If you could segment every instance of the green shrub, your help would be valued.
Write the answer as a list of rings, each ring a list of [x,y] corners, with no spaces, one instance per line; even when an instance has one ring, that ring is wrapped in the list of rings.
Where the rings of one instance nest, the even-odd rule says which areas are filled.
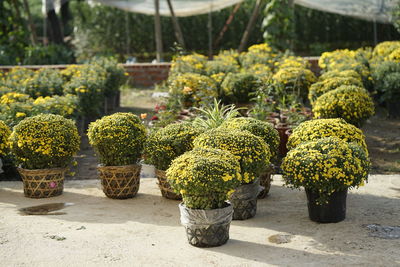
[[[196,148],[193,150],[185,153],[174,160],[166,173],[168,181],[175,192],[181,194],[185,205],[189,208],[198,209],[215,209],[224,207],[226,201],[235,188],[239,186],[241,182],[240,166],[238,161],[231,153],[219,149],[205,148]]]
[[[112,115],[106,116],[91,123],[88,130],[89,143],[94,147],[96,154],[99,158],[100,163],[106,166],[120,166],[133,164],[137,163],[141,156],[145,140],[146,140],[146,130],[141,121],[136,115],[129,113],[116,113]]]
[[[58,168],[66,167],[72,162],[74,154],[79,150],[80,138],[74,122],[61,116],[57,115],[45,114],[47,115],[39,115],[27,118],[21,121],[14,129],[10,137],[11,147],[12,152],[15,157],[18,164],[27,169],[35,169]]]
[[[229,73],[225,78],[221,86],[223,94],[226,99],[231,101],[244,103],[249,102],[251,98],[251,94],[256,92],[257,89],[261,86],[261,82],[259,78],[253,74],[247,73]]]
[[[400,99],[400,63],[392,61],[386,61],[378,65],[374,70],[373,75],[375,83],[375,89],[378,93],[379,97],[379,101],[382,103],[397,103]]]
[[[39,45],[35,46],[29,46],[25,48],[24,58],[22,63],[25,65],[43,65],[66,64],[70,64],[75,62],[75,58],[74,55],[73,50],[63,45],[51,44],[50,45],[44,46]]]
[[[79,102],[79,106],[83,115],[88,116],[95,116],[100,114],[100,109],[102,106],[106,84],[107,78],[107,72],[101,67],[97,65],[81,65],[74,75],[72,76],[70,81],[64,85],[64,94],[72,94],[78,96]]]
[[[190,73],[205,74],[206,72],[207,57],[204,56],[200,54],[194,53],[195,54],[180,56],[178,57],[173,60],[171,65],[170,74],[171,75]]]
[[[144,148],[144,154],[146,162],[155,166],[157,169],[165,171],[171,164],[172,160],[183,154],[184,152],[192,150],[193,146],[193,140],[202,132],[200,129],[196,128],[190,123],[174,123],[151,133],[147,139]]]
[[[9,140],[8,140],[11,133],[10,129],[9,128],[4,122],[0,120],[0,159],[9,153]]]
[[[212,103],[213,98],[218,97],[218,89],[217,85],[215,81],[209,77],[195,73],[186,73],[176,76],[170,76],[168,80],[169,87],[169,91],[172,97],[176,98],[186,107],[203,105],[208,103]]]

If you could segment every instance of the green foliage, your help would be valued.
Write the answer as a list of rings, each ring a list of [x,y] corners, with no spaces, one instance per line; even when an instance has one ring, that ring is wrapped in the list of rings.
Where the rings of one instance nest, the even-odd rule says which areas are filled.
[[[9,140],[8,140],[11,133],[10,129],[4,122],[0,120],[0,158],[4,157],[5,156],[9,153]]]
[[[379,101],[382,103],[398,103],[400,100],[400,62],[386,61],[378,65],[374,70],[373,75],[375,82],[375,89],[378,93],[379,97]]]
[[[65,64],[69,64],[74,63],[75,60],[73,51],[65,45],[50,44],[46,46],[39,45],[35,46],[27,46],[25,49],[22,64],[27,65],[42,65]]]
[[[307,142],[301,144],[289,151],[282,164],[283,175],[286,185],[292,188],[298,188],[302,187],[319,193],[320,197],[317,199],[317,203],[324,204],[332,193],[351,187],[358,187],[363,185],[368,178],[370,163],[364,150],[358,145],[354,143],[348,143],[335,137],[329,137]]]
[[[195,108],[200,114],[193,120],[193,125],[198,128],[207,130],[216,128],[222,125],[225,121],[240,115],[239,110],[234,104],[227,105],[221,104],[221,100],[217,101],[218,100],[214,99],[214,104],[204,108]]]
[[[260,79],[256,76],[250,73],[228,73],[221,85],[223,95],[225,100],[232,101],[238,103],[244,103],[248,102],[251,98],[251,94],[253,94],[261,85]]]
[[[214,98],[218,96],[218,88],[216,83],[214,80],[207,76],[195,73],[183,73],[185,74],[169,76],[168,83],[169,91],[172,97],[173,98],[177,98],[181,103],[185,107],[204,105],[211,103]]]
[[[262,138],[254,135],[247,131],[232,129],[216,128],[218,129],[212,129],[198,136],[194,141],[194,148],[215,148],[225,150],[231,153],[239,160],[240,164],[243,183],[250,183],[259,177],[260,173],[266,169],[270,162],[271,153],[269,148]]]
[[[100,109],[102,105],[106,86],[107,76],[107,72],[103,68],[98,65],[94,64],[90,65],[82,65],[77,68],[72,66],[74,73],[69,82],[64,85],[64,94],[72,94],[78,96],[79,102],[79,106],[83,115],[88,116],[96,116],[100,114]]]
[[[127,80],[125,71],[123,67],[118,65],[117,59],[113,58],[99,57],[91,60],[89,64],[96,65],[105,70],[107,74],[106,73],[105,89],[104,94],[108,97],[113,96],[117,94],[120,88]]]
[[[203,55],[195,53],[190,55],[185,55],[177,57],[172,60],[171,65],[170,75],[175,75],[189,73],[205,74],[206,72],[207,58]]]
[[[214,209],[224,207],[226,201],[235,188],[239,186],[241,182],[240,166],[238,161],[231,153],[219,149],[205,148],[195,148],[194,150],[187,152],[174,160],[166,173],[168,181],[173,189],[183,197],[183,201],[188,208],[199,209]]]
[[[18,164],[27,169],[41,169],[66,167],[72,162],[74,154],[79,150],[80,138],[74,122],[59,115],[45,114],[47,115],[39,115],[27,118],[20,122],[14,129],[10,137],[11,147],[12,152],[15,157]]]
[[[193,146],[193,140],[203,131],[193,126],[191,123],[184,122],[186,123],[174,123],[151,133],[147,138],[144,149],[144,156],[146,162],[155,166],[159,170],[165,170],[171,165],[172,160],[183,154],[184,152],[192,150]]]
[[[106,116],[91,123],[88,130],[89,143],[93,146],[100,162],[106,166],[121,166],[125,165],[136,164],[140,158],[146,138],[146,130],[141,121],[136,115],[129,113],[115,113],[112,115]]]
[[[290,4],[290,0],[269,0],[269,1],[265,8],[264,13],[265,14],[264,19],[262,25],[264,32],[263,36],[266,43],[270,44],[271,46],[280,50],[292,49],[293,45],[290,41],[294,39],[294,8]]]

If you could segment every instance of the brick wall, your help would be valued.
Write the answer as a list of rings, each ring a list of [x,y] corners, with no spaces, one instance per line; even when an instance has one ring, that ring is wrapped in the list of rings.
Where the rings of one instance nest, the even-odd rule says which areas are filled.
[[[155,64],[151,63],[135,63],[133,64],[121,64],[125,69],[125,71],[130,75],[128,76],[133,78],[132,85],[140,87],[149,87],[161,82],[167,79],[171,63],[159,63]],[[43,68],[65,69],[69,65],[34,65],[30,66],[22,66],[28,68],[35,70]],[[311,70],[317,74],[321,71],[318,65],[318,61],[319,57],[305,57],[305,59],[309,61],[311,65]],[[0,66],[0,71],[7,71],[16,66]]]

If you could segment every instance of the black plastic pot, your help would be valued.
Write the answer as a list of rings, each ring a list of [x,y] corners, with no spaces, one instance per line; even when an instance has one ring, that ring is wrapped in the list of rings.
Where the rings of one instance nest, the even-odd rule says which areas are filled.
[[[344,220],[346,215],[346,204],[347,194],[348,190],[347,189],[340,191],[335,192],[330,196],[327,204],[318,205],[315,200],[319,198],[319,193],[306,189],[306,193],[308,201],[308,206],[309,216],[310,220],[321,223],[336,223]]]

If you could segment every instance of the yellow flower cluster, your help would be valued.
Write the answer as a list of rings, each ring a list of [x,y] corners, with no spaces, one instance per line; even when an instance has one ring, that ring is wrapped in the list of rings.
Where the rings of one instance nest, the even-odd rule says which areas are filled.
[[[39,169],[65,167],[71,162],[74,154],[79,150],[80,138],[74,122],[59,115],[46,114],[48,115],[39,115],[27,118],[20,122],[14,129],[10,137],[11,147],[12,152],[15,156],[18,164],[27,169]]]
[[[396,49],[391,53],[389,55],[386,59],[390,61],[399,62],[400,64],[400,47]]]
[[[2,121],[0,121],[0,157],[4,156],[4,155],[8,154],[9,150],[9,142],[8,140],[11,133],[11,132],[8,126]]]
[[[249,183],[256,179],[260,174],[263,171],[269,166],[271,155],[270,149],[263,139],[250,133],[251,132],[232,129],[217,128],[208,131],[198,136],[194,141],[194,147],[203,148],[215,148],[224,150],[230,152],[235,158],[239,160],[243,182],[244,183]]]
[[[186,122],[182,123],[176,123],[168,125],[165,127],[151,133],[147,138],[144,149],[144,157],[146,162],[153,165],[160,170],[166,170],[170,165],[172,160],[184,153],[184,152],[192,150],[193,146],[193,141],[202,131],[191,124],[191,123]]]
[[[395,50],[399,48],[400,48],[400,41],[384,41],[386,42],[382,42],[376,45],[373,51],[373,56],[376,57],[380,57],[384,58],[388,56]]]
[[[354,143],[348,143],[335,137],[329,137],[303,143],[290,150],[284,159],[281,166],[285,182],[289,187],[296,188],[303,187],[319,193],[321,197],[316,201],[320,203],[325,203],[327,199],[333,192],[342,190],[351,187],[355,187],[362,186],[367,179],[370,166],[370,162],[366,155],[364,150],[358,145]]]
[[[354,70],[342,70],[344,71],[336,70],[333,70],[325,72],[318,77],[319,81],[323,81],[327,79],[334,78],[353,78],[362,81],[362,78],[359,73],[358,73]]]
[[[315,102],[313,108],[314,116],[317,118],[342,118],[346,121],[358,127],[360,127],[364,121],[374,114],[374,104],[372,99],[364,88],[352,86],[343,85],[334,90],[328,92],[319,97]]]
[[[288,150],[290,150],[305,142],[312,141],[327,137],[336,137],[346,142],[353,142],[359,145],[365,152],[368,157],[368,151],[367,146],[365,141],[365,137],[362,131],[353,125],[348,123],[344,120],[340,118],[334,119],[316,119],[304,122],[300,124],[295,128],[294,128],[292,133],[289,137],[287,145]]]
[[[210,100],[218,96],[218,88],[216,83],[214,80],[207,76],[195,73],[185,73],[185,74],[174,76],[170,76],[168,81],[170,93],[173,97],[177,97],[180,101],[185,103],[189,106],[198,106],[200,102]],[[190,88],[190,90],[187,89]]]
[[[319,97],[327,92],[331,91],[343,85],[353,85],[359,87],[363,87],[363,84],[361,80],[351,77],[339,77],[335,78],[327,78],[319,82],[317,82],[311,85],[309,89],[308,98],[312,106],[317,99]]]
[[[131,113],[114,113],[113,115],[106,116],[91,123],[88,130],[89,143],[94,147],[96,153],[99,158],[100,162],[106,166],[121,166],[125,165],[136,164],[140,158],[146,138],[146,130],[139,117]]]
[[[0,104],[7,105],[17,102],[25,102],[29,100],[30,99],[29,95],[15,92],[9,92],[11,93],[7,93],[1,96],[0,100]]]
[[[230,119],[222,124],[221,128],[231,129],[235,129],[243,131],[248,131],[253,134],[263,139],[268,146],[272,157],[274,157],[277,155],[277,151],[280,143],[280,139],[279,134],[272,124],[263,121],[248,117],[240,117],[236,118]]]
[[[275,63],[275,66],[280,69],[283,68],[291,68],[293,67],[306,69],[310,68],[310,63],[303,58],[304,57],[290,56],[286,56],[288,57],[284,57],[279,61]]]
[[[196,148],[191,151],[185,153],[174,160],[166,173],[168,181],[176,193],[180,193],[183,197],[183,201],[187,207],[195,209],[214,209],[224,207],[225,203],[229,196],[241,183],[241,177],[239,161],[228,152],[219,149],[207,148]]]
[[[240,54],[240,58],[241,64],[244,68],[248,69],[249,68],[255,64],[261,64],[269,66],[271,68],[273,68],[276,61],[277,63],[278,59],[278,53],[266,43],[261,43],[263,44],[257,44],[252,46],[248,48],[248,52]]]
[[[176,58],[172,61],[170,73],[174,75],[188,73],[188,72],[193,73],[204,74],[207,61],[207,57],[204,56],[200,54],[195,53],[190,55],[180,56]]]

